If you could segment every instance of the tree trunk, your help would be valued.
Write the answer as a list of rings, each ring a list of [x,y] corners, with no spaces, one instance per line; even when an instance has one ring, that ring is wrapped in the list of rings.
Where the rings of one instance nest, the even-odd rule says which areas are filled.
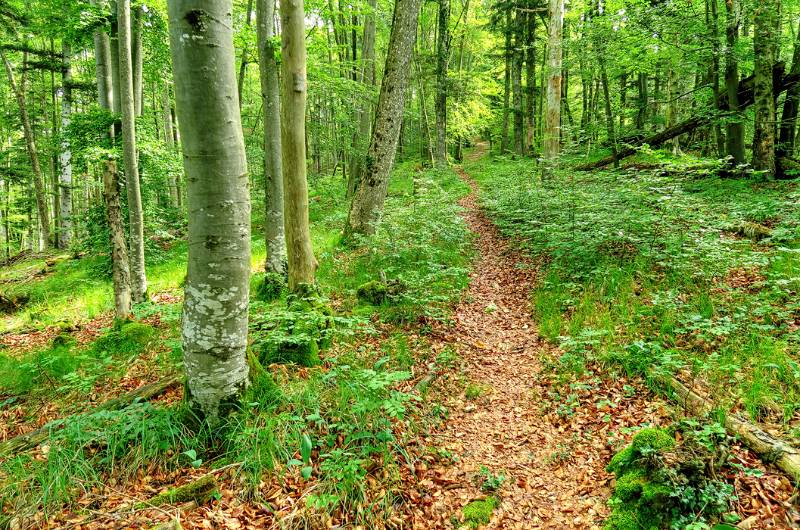
[[[243,101],[243,87],[245,80],[246,70],[249,63],[249,42],[248,40],[242,51],[242,56],[237,81],[237,86],[240,111]],[[253,0],[248,0],[246,10],[246,17],[245,21],[246,27],[250,27],[252,20]]]
[[[637,130],[642,131],[645,127],[647,120],[647,109],[649,97],[648,96],[648,80],[647,75],[643,73],[639,73],[637,78],[638,98],[638,110],[636,120],[636,126]]]
[[[120,62],[119,33],[119,22],[118,13],[119,11],[118,0],[111,0],[111,32],[109,40],[110,44],[111,87],[113,95],[111,99],[112,105],[111,110],[116,114],[121,114]]]
[[[142,115],[143,103],[143,59],[142,36],[142,20],[144,13],[141,6],[135,9],[133,16],[132,40],[133,82],[135,114],[138,117]]]
[[[526,107],[525,111],[526,121],[526,148],[532,152],[534,151],[536,120],[536,107],[535,103],[536,99],[536,13],[527,13],[527,51],[525,59],[526,67]]]
[[[756,7],[754,18],[754,35],[753,39],[754,57],[754,86],[755,126],[753,144],[753,165],[755,169],[766,173],[767,178],[775,178],[775,135],[776,117],[775,100],[773,86],[773,68],[777,58],[777,42],[779,0],[765,0]]]
[[[165,81],[161,95],[161,100],[162,112],[165,135],[165,144],[169,150],[175,150],[175,144],[172,117],[172,107],[170,93],[170,87],[169,82]],[[180,208],[181,204],[180,195],[180,191],[178,181],[179,177],[177,175],[170,173],[169,177],[169,189],[171,206],[175,208]]]
[[[314,257],[309,228],[308,196],[306,174],[305,117],[307,91],[305,34],[304,25],[304,8],[302,0],[282,0],[280,5],[282,57],[281,66],[281,132],[285,227],[290,291],[299,291],[303,285],[314,284],[317,261]]]
[[[356,153],[351,162],[346,197],[351,199],[356,188],[363,175],[364,165],[364,157],[368,144],[372,122],[372,104],[366,99],[358,112],[358,127],[353,144]],[[361,81],[366,87],[374,87],[376,81],[375,68],[375,45],[376,33],[375,10],[377,6],[377,0],[368,0],[369,9],[364,18],[364,32],[362,46],[362,58]]]
[[[611,145],[612,151],[612,155],[614,158],[614,167],[619,167],[619,161],[617,155],[617,141],[614,124],[614,120],[609,91],[609,86],[605,58],[604,54],[606,50],[602,50],[598,59],[600,70],[601,79],[603,91],[608,139]]]
[[[720,65],[719,61],[720,49],[718,19],[718,0],[709,0],[711,35],[712,39],[711,62],[710,71],[714,101],[718,100],[721,92],[719,84],[720,70]],[[713,129],[717,152],[717,157],[722,159],[725,155],[726,149],[726,141],[721,126],[718,122],[713,122]]]
[[[98,94],[98,103],[102,109],[112,110],[114,106],[113,99],[113,93],[111,71],[111,53],[109,35],[103,30],[99,29],[94,32],[95,67],[96,65],[96,79]]]
[[[738,99],[739,83],[738,61],[735,52],[735,48],[737,44],[741,15],[740,0],[726,0],[726,14],[727,18],[726,31],[726,44],[725,83],[728,100],[728,107],[730,111],[726,126],[726,154],[732,158],[733,165],[745,164],[745,132],[743,120],[739,114],[740,108]]]
[[[286,271],[286,250],[284,218],[283,182],[281,152],[281,117],[279,68],[273,43],[275,22],[275,0],[258,0],[256,6],[256,15],[260,76],[264,110],[264,145],[265,225],[266,256],[265,271],[283,275]]]
[[[562,62],[562,36],[564,16],[564,0],[549,0],[550,14],[548,29],[548,79],[546,100],[545,123],[543,142],[543,153],[545,158],[550,166],[554,164],[560,152]]]
[[[182,325],[183,348],[187,377],[188,399],[192,407],[213,425],[237,406],[248,383],[248,366],[246,359],[250,273],[250,209],[249,183],[237,93],[231,0],[169,0],[170,45],[173,63],[177,110],[181,131],[187,187],[189,219],[189,252]]]
[[[778,166],[780,166],[780,160],[785,157],[792,157],[794,153],[795,143],[795,134],[798,111],[798,104],[800,101],[800,87],[795,86],[788,90],[785,99],[780,124],[778,142],[776,149],[776,155]],[[790,74],[800,74],[800,30],[798,30],[798,34],[795,41]],[[778,167],[779,173],[783,173],[782,168]]]
[[[517,15],[515,19],[514,43],[515,42],[512,61],[512,98],[513,116],[514,150],[518,155],[523,155],[525,142],[524,134],[524,126],[522,82],[522,73],[524,57],[524,52],[522,40],[522,27],[521,16]]]
[[[512,55],[511,39],[512,23],[512,9],[506,10],[505,25],[505,38],[504,59],[505,63],[504,76],[504,92],[503,115],[501,145],[501,153],[506,153],[509,149],[509,133],[510,111]]]
[[[65,40],[62,45],[63,66],[62,85],[61,125],[62,137],[59,156],[60,173],[59,178],[59,205],[61,221],[59,234],[59,248],[64,249],[69,248],[72,238],[72,155],[71,147],[66,131],[70,124],[73,100],[72,91],[71,46]]]
[[[115,307],[115,317],[120,320],[128,318],[131,312],[131,297],[130,274],[126,239],[119,193],[119,183],[116,162],[108,159],[103,175],[104,196],[105,200],[107,217],[111,239],[112,253],[112,272]]]
[[[4,51],[0,50],[0,54],[6,70],[11,90],[17,101],[27,149],[33,171],[32,175],[39,218],[41,241],[44,249],[48,248],[50,237],[49,213],[44,186],[44,181],[33,129],[29,117],[25,92],[25,78],[23,74],[22,85],[18,86],[15,78],[13,68]]]
[[[449,28],[450,10],[450,0],[439,0],[438,23],[437,64],[436,72],[437,80],[435,104],[436,122],[436,135],[435,166],[440,167],[446,167],[448,162],[447,158],[447,114],[448,82],[447,78],[450,49],[450,33]]]
[[[384,73],[375,120],[375,124],[367,157],[364,177],[358,186],[351,205],[346,231],[348,235],[354,233],[367,234],[374,233],[380,218],[388,187],[389,177],[393,165],[403,114],[409,75],[409,68],[415,37],[420,5],[420,0],[397,0],[396,2]]]
[[[132,300],[137,303],[146,300],[147,284],[145,266],[143,223],[143,216],[136,142],[133,72],[131,48],[131,35],[130,0],[117,0],[118,12],[118,29],[120,104],[122,116],[122,134],[125,169],[125,179],[128,202],[129,220]]]

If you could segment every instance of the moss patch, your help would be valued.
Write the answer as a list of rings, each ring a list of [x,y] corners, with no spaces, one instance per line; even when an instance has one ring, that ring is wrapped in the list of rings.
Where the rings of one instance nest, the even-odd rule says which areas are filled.
[[[461,510],[464,518],[464,523],[463,527],[475,529],[483,525],[488,524],[494,511],[499,503],[498,498],[492,496],[479,500],[474,500],[469,503]]]

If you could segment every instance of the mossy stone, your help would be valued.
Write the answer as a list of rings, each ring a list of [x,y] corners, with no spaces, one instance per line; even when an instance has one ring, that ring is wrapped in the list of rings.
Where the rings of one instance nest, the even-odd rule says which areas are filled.
[[[357,289],[357,296],[359,300],[375,305],[380,305],[387,300],[388,292],[387,286],[382,282],[375,280],[360,285]]]

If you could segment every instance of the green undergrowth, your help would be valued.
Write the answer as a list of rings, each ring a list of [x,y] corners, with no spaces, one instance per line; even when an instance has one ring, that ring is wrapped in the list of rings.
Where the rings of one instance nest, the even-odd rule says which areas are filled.
[[[684,171],[677,165],[664,169],[579,172],[561,171],[542,184],[533,160],[514,161],[482,159],[467,168],[483,188],[483,205],[503,232],[534,257],[541,271],[539,284],[532,294],[534,312],[542,335],[561,346],[563,353],[555,368],[565,377],[584,370],[589,363],[597,361],[623,367],[631,373],[658,375],[689,371],[723,407],[741,403],[754,419],[788,420],[800,406],[800,368],[796,354],[800,341],[797,331],[800,307],[796,293],[800,287],[800,213],[795,206],[800,194],[795,183],[718,178],[712,170]]]
[[[348,205],[339,178],[319,177],[311,178],[311,231],[319,267],[317,288],[300,296],[288,294],[280,280],[259,291],[265,274],[254,274],[251,286],[251,383],[241,407],[213,438],[208,432],[191,432],[184,404],[163,407],[141,403],[125,409],[76,417],[72,427],[52,433],[47,459],[21,455],[0,464],[2,514],[54,514],[74,504],[82,492],[100,485],[106,476],[124,477],[156,469],[194,467],[209,469],[233,463],[245,496],[265,502],[261,486],[272,477],[307,482],[309,489],[299,513],[310,525],[321,512],[369,527],[394,509],[404,437],[414,428],[409,416],[419,399],[404,384],[418,358],[401,326],[419,322],[423,333],[431,319],[444,319],[467,283],[470,254],[470,235],[454,203],[469,190],[452,171],[416,172],[411,164],[401,164],[395,172],[380,229],[375,235],[345,243],[340,240]],[[136,307],[137,319],[157,314],[168,324],[160,337],[167,362],[180,362],[179,305],[145,304]],[[358,298],[358,287],[372,280],[393,286],[391,298],[364,300]],[[380,340],[362,340],[375,333],[374,320],[399,325]],[[263,241],[254,240],[254,268],[264,264]],[[255,217],[253,234],[259,233],[260,218]]]
[[[715,423],[701,424],[695,421],[687,421],[675,425],[668,429],[644,428],[633,437],[631,444],[615,455],[607,468],[616,478],[613,495],[610,504],[613,511],[603,527],[607,530],[670,529],[681,530],[691,529],[695,530],[715,528],[734,528],[728,524],[739,521],[738,515],[731,512],[734,495],[733,487],[721,478],[732,469],[729,460],[731,438],[727,436],[723,427]]]

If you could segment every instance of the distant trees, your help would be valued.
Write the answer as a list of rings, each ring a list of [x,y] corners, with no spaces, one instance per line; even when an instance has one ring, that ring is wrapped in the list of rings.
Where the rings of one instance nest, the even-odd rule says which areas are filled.
[[[232,408],[238,406],[239,398],[248,384],[247,345],[250,271],[250,201],[247,168],[238,102],[232,27],[232,5],[230,0],[169,0],[170,44],[187,187],[189,219],[189,248],[182,331],[189,401],[202,417],[214,424]]]

